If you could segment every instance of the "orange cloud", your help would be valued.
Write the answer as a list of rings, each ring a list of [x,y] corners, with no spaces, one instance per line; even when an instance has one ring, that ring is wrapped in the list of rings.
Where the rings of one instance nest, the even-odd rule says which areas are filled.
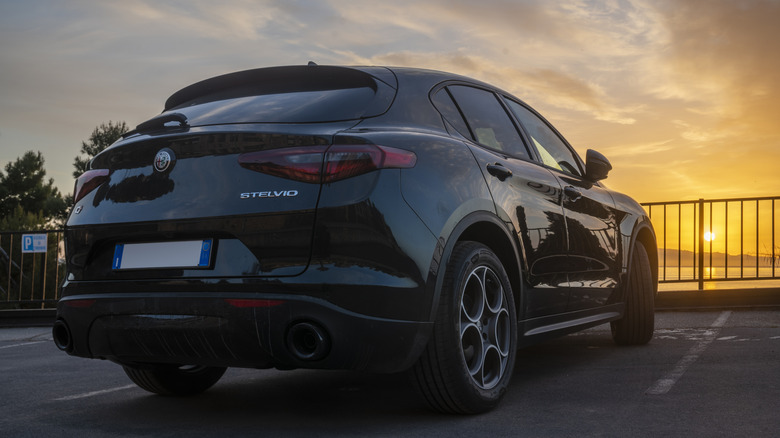
[[[780,111],[780,52],[776,47],[780,37],[780,2],[764,0],[737,1],[731,0],[708,0],[704,1],[671,1],[660,8],[669,34],[667,66],[671,73],[671,79],[676,81],[682,97],[704,111],[714,114],[718,122],[714,128],[736,136],[780,138],[780,130],[777,122]]]

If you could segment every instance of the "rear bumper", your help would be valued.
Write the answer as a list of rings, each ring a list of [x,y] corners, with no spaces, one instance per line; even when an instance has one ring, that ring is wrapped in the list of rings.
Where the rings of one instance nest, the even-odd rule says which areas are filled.
[[[319,298],[300,296],[236,293],[175,293],[96,294],[74,295],[63,298],[58,304],[55,341],[60,348],[75,356],[106,359],[125,364],[168,363],[261,368],[275,367],[365,370],[377,372],[395,372],[410,368],[425,347],[432,323],[379,318],[348,311]]]

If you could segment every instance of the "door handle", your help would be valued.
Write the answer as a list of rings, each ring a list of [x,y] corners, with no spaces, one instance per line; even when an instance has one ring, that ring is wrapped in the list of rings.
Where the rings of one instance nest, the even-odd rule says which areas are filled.
[[[571,186],[568,186],[564,188],[564,192],[567,197],[572,201],[576,201],[580,199],[582,197],[582,193],[577,189],[576,188]]]
[[[501,165],[497,163],[495,164],[488,164],[487,167],[488,172],[493,176],[497,177],[501,181],[503,181],[512,175],[512,171]]]

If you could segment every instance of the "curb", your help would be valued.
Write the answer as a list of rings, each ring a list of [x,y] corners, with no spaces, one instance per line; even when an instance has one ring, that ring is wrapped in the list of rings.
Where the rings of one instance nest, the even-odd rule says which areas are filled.
[[[756,288],[751,289],[696,290],[690,291],[662,291],[657,294],[655,302],[656,310],[704,310],[720,308],[743,308],[766,307],[780,307],[780,288]]]
[[[51,327],[55,321],[56,315],[56,309],[37,309],[29,310],[26,309],[22,310],[0,310],[0,328],[17,327]]]

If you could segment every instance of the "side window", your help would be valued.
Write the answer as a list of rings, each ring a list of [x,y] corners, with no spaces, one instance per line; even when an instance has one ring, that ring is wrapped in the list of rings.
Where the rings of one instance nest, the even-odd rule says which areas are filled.
[[[450,123],[460,134],[469,139],[473,139],[468,127],[450,95],[444,87],[431,98],[435,106],[442,115],[446,121]]]
[[[460,109],[470,130],[471,136],[474,140],[492,149],[517,157],[528,158],[529,155],[517,130],[511,119],[494,93],[473,87],[456,85],[447,87],[449,91]]]
[[[574,153],[548,125],[535,114],[522,105],[506,98],[505,101],[525,129],[531,140],[538,152],[543,164],[561,171],[575,175],[580,176],[582,175],[578,161]]]

